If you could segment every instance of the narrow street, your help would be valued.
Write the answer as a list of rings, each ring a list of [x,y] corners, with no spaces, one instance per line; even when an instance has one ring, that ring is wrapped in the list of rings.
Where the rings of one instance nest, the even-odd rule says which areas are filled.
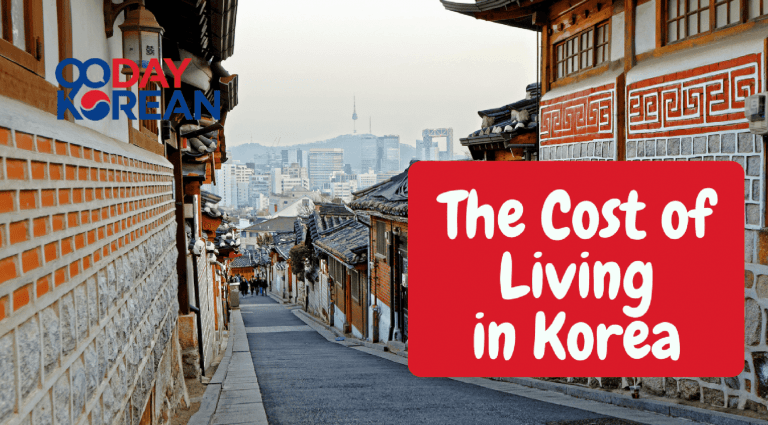
[[[543,424],[595,419],[585,423],[604,424],[624,424],[629,423],[592,412],[505,393],[450,379],[420,379],[411,374],[406,366],[362,351],[331,342],[302,321],[286,307],[267,297],[248,296],[241,300],[241,308],[251,353],[268,419],[271,424],[324,423],[421,423],[447,424],[484,423]]]

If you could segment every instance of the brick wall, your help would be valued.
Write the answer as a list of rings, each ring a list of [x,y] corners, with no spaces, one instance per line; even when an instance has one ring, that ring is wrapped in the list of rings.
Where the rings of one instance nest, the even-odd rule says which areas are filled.
[[[180,375],[175,323],[178,315],[175,228],[170,164],[165,159],[66,122],[51,120],[50,126],[33,125],[39,117],[31,117],[21,125],[53,132],[84,135],[67,141],[0,127],[0,423],[71,423],[90,418],[91,423],[137,423],[148,405],[155,419],[176,406],[178,399],[186,391]],[[156,400],[148,401],[154,387]]]
[[[386,237],[378,234],[376,222],[384,222],[386,232],[389,232],[398,227],[402,235],[407,237],[408,227],[407,223],[396,222],[373,216],[371,216],[371,221],[372,225],[370,230],[371,240],[371,255],[374,262],[374,267],[371,273],[371,278],[372,296],[374,296],[376,304],[380,304],[382,308],[380,323],[379,335],[380,341],[386,341],[388,337],[390,307],[392,307],[390,294],[391,286],[391,268],[390,259],[382,258],[376,254],[376,244],[379,237]]]

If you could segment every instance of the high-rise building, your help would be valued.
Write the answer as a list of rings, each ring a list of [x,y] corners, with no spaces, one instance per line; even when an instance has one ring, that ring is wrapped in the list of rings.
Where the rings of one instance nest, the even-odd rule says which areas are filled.
[[[323,184],[330,182],[331,174],[335,171],[343,171],[344,150],[339,148],[331,149],[311,149],[309,153],[309,165],[308,169],[311,188],[322,188]]]
[[[216,170],[216,185],[205,185],[205,189],[221,197],[220,205],[237,208],[248,206],[249,204],[248,184],[251,176],[255,173],[253,170],[233,159],[232,163],[228,163],[222,164],[221,169]]]
[[[368,169],[366,173],[357,174],[357,181],[358,191],[374,185],[377,183],[377,176],[372,169]]]
[[[369,169],[378,170],[378,140],[376,136],[370,135],[363,135],[361,142],[361,162],[360,169],[364,171]]]
[[[278,194],[282,194],[287,192],[298,186],[309,190],[309,179],[307,169],[294,163],[290,166],[284,167],[281,169],[273,169],[271,173],[271,193]]]
[[[378,138],[378,147],[377,151],[378,155],[378,165],[377,172],[387,173],[390,172],[400,171],[400,140],[398,135],[386,135]]]
[[[299,149],[289,149],[281,151],[282,165],[284,167],[289,166],[292,164],[298,164],[302,167],[307,167],[307,164],[305,160],[306,152]]]

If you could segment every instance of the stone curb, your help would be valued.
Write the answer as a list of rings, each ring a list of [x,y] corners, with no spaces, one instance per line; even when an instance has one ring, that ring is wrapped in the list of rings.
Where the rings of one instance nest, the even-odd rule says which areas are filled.
[[[683,405],[648,399],[634,399],[623,395],[605,391],[552,382],[544,381],[528,378],[487,378],[494,380],[513,383],[519,385],[537,389],[558,392],[574,397],[629,408],[648,411],[672,417],[677,417],[694,421],[722,425],[750,425],[759,424],[768,425],[768,421],[744,417]]]
[[[333,341],[345,346],[354,345],[361,345],[373,349],[385,352],[388,351],[388,347],[382,344],[373,343],[344,335],[341,331],[322,322],[300,309],[296,309],[291,311],[298,316],[302,316],[307,319],[312,321],[318,325],[321,326],[338,337],[345,337],[345,341]],[[345,345],[344,342],[348,342]]]
[[[222,384],[226,376],[227,371],[231,358],[233,347],[233,343],[235,335],[235,329],[231,328],[229,333],[227,347],[224,355],[216,371],[207,386],[201,401],[200,409],[190,418],[188,425],[205,425],[209,424],[216,409],[221,391]]]
[[[225,354],[216,372],[209,383],[203,396],[200,409],[193,415],[188,424],[193,425],[208,425],[212,423],[218,406],[221,393],[227,379],[233,353],[243,353],[247,352],[250,356],[250,349],[245,328],[242,317],[238,309],[236,314],[231,315],[232,320],[231,323],[228,344]],[[268,423],[266,413],[262,401],[257,403],[252,403],[250,406],[256,409],[256,413],[252,418],[253,423],[264,424]],[[260,393],[260,389],[257,382],[247,384]],[[251,362],[251,367],[253,370],[253,365]]]

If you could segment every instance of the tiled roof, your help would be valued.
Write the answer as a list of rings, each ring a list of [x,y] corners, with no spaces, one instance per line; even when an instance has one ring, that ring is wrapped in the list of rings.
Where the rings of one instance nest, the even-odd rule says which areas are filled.
[[[394,216],[408,217],[408,168],[406,170],[384,182],[355,193],[356,198],[348,205],[353,209],[358,210],[376,212]]]
[[[366,262],[366,248],[369,238],[369,232],[367,227],[356,221],[350,221],[336,228],[314,241],[315,246],[331,254],[341,260],[348,265],[353,265]]]
[[[345,209],[345,215],[326,215],[319,213],[316,211],[309,217],[307,225],[311,237],[313,241],[322,235],[347,222],[354,219],[354,215]]]
[[[276,217],[251,226],[243,230],[245,231],[260,232],[268,231],[275,232],[293,231],[296,217]]]
[[[294,232],[296,237],[295,242],[297,244],[303,244],[306,239],[307,233],[307,223],[299,216],[294,223]]]
[[[350,215],[349,211],[345,207],[344,205],[331,203],[315,203],[315,208],[318,213],[322,215]]]
[[[525,99],[497,108],[478,111],[478,115],[483,119],[482,128],[461,139],[462,145],[467,145],[486,142],[496,142],[498,137],[508,139],[519,134],[537,131],[538,127],[538,111],[540,91],[538,82],[526,86],[527,95]]]
[[[216,204],[222,199],[218,195],[202,190],[201,191],[201,196],[203,203],[201,210],[205,214],[213,218],[223,217],[227,218],[227,214],[219,210]]]
[[[285,232],[273,232],[272,235],[273,241],[272,246],[275,251],[284,258],[288,260],[290,250],[295,244],[295,233],[292,231]]]
[[[243,255],[235,258],[230,264],[230,268],[238,268],[251,267],[255,266],[253,259],[252,259],[247,253]]]

